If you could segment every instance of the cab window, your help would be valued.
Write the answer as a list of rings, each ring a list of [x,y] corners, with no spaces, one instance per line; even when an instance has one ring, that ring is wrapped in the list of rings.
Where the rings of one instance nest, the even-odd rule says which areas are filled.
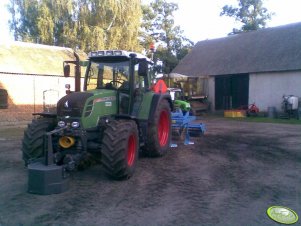
[[[87,80],[86,85],[87,83],[87,90],[100,89],[129,89],[129,63],[128,61],[125,61],[121,62],[91,62],[91,64],[88,70]]]

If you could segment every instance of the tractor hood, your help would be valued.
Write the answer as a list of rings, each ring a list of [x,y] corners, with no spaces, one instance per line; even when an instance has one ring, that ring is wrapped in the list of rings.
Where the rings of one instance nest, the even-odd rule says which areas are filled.
[[[60,99],[57,105],[57,109],[58,117],[71,118],[80,118],[81,124],[85,129],[89,128],[96,127],[100,118],[107,117],[113,115],[117,113],[117,107],[116,100],[117,92],[116,90],[96,89],[97,90],[92,90],[84,92],[75,92],[67,95]]]
[[[93,96],[93,93],[83,92],[73,92],[75,93],[71,93],[63,97],[58,101],[57,108],[57,112],[58,116],[64,116],[77,117],[81,117],[86,101],[88,98]]]

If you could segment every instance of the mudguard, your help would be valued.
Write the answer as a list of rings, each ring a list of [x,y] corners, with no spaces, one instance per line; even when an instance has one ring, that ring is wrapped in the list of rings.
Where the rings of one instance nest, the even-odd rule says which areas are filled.
[[[172,112],[173,110],[173,106],[170,94],[168,93],[164,93],[166,94],[154,94],[152,99],[151,106],[149,114],[149,118],[148,119],[149,121],[153,121],[155,112],[156,112],[157,107],[161,101],[162,99],[166,99],[169,102],[170,106]]]

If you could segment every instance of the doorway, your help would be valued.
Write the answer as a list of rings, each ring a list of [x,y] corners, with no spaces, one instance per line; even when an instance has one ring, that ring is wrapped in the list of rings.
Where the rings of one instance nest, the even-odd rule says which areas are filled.
[[[240,107],[248,105],[249,89],[249,74],[237,74],[233,75],[228,75],[216,76],[215,79],[215,109],[217,110],[221,110],[236,109]]]

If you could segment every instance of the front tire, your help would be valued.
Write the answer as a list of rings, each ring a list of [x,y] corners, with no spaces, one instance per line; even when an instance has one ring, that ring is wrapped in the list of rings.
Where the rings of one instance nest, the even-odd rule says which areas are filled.
[[[44,152],[43,148],[44,141],[44,137],[45,133],[50,131],[54,129],[55,125],[54,120],[49,118],[36,118],[38,119],[33,119],[31,124],[30,125],[29,123],[27,128],[24,132],[24,136],[22,142],[22,157],[24,161],[26,166],[30,163],[31,160],[42,157]]]
[[[108,125],[107,129],[105,129],[103,139],[101,151],[102,155],[102,164],[106,173],[111,177],[115,179],[126,179],[130,178],[133,174],[135,169],[138,156],[139,139],[137,126],[135,122],[133,121],[119,120],[121,121],[111,121]]]
[[[148,136],[145,147],[144,148],[144,153],[149,156],[152,157],[159,157],[164,155],[167,151],[169,149],[171,136],[171,111],[170,106],[168,101],[164,99],[158,105],[155,113],[153,122],[150,123]]]

